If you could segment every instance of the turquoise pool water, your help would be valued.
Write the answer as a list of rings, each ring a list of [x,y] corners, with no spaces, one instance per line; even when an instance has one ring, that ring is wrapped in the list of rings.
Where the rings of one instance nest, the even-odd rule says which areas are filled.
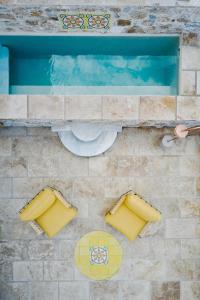
[[[9,57],[9,93],[18,94],[114,94],[177,94],[178,88],[179,43],[178,37],[174,36],[170,37],[120,36],[0,36],[0,43],[4,48],[8,49]]]

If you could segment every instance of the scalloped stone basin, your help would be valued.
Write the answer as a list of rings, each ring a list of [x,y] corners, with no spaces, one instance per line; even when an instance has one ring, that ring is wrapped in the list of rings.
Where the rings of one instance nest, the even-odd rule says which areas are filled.
[[[107,150],[112,146],[117,136],[117,132],[121,131],[122,127],[117,125],[104,125],[100,124],[78,123],[72,123],[72,125],[67,126],[63,128],[53,128],[52,130],[58,132],[58,136],[65,147],[75,155],[87,157],[100,155]]]

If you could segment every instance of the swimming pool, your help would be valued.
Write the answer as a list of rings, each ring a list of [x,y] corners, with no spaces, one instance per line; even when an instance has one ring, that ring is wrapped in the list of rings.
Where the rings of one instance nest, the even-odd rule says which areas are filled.
[[[159,95],[176,95],[178,91],[179,47],[179,36],[173,36],[103,36],[78,36],[62,35],[52,36],[8,35],[0,35],[0,61],[0,93],[21,94],[58,94],[71,95],[78,94],[106,94]]]

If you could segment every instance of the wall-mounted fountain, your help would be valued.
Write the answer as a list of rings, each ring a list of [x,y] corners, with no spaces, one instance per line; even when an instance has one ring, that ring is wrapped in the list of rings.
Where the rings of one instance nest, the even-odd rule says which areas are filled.
[[[53,127],[51,131],[57,132],[60,139],[64,146],[70,151],[76,155],[88,157],[92,156],[96,156],[101,154],[110,148],[113,144],[117,136],[117,133],[122,131],[122,126],[117,124],[88,123],[76,122],[72,122],[71,124],[63,127]]]

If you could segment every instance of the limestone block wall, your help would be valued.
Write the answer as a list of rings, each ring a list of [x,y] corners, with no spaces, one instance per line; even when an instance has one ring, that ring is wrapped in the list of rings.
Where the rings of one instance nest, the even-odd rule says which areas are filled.
[[[196,96],[134,96],[65,96],[59,95],[55,96],[35,95],[30,96],[24,95],[0,95],[0,119],[2,125],[25,125],[29,126],[40,125],[42,126],[63,125],[71,121],[108,122],[106,123],[115,122],[119,123],[125,126],[154,126],[158,127],[167,126],[173,126],[178,123],[185,123],[192,125],[200,123],[200,97]]]

